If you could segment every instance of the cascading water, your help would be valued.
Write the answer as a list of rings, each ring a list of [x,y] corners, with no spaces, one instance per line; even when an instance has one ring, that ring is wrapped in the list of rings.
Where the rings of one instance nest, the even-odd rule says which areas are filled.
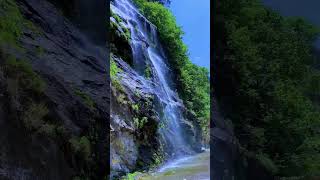
[[[153,76],[151,80],[144,78],[143,79],[156,96],[159,101],[159,114],[161,114],[161,121],[167,128],[160,128],[159,133],[170,151],[171,155],[178,156],[182,156],[188,153],[192,153],[191,149],[184,139],[182,133],[180,122],[183,117],[180,109],[183,105],[176,92],[172,90],[173,88],[171,76],[170,77],[171,71],[167,65],[167,60],[157,35],[157,28],[142,15],[139,12],[130,0],[114,0],[111,4],[111,10],[127,22],[124,26],[129,26],[127,27],[131,32],[131,46],[133,53],[133,67],[142,77],[147,66],[151,67]]]

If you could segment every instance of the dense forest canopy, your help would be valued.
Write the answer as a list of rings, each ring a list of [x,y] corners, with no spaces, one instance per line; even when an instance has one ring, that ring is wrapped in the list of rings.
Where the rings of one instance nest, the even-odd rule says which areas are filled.
[[[151,2],[158,2],[164,5],[170,5],[171,1],[172,0],[148,0]]]
[[[266,167],[276,175],[287,177],[291,176],[320,175],[320,111],[319,107],[320,85],[320,72],[314,68],[317,60],[313,54],[313,42],[319,33],[319,29],[300,18],[285,18],[265,7],[257,0],[226,0],[217,5],[218,22],[225,27],[219,30],[219,35],[224,37],[223,59],[218,59],[220,65],[216,68],[224,68],[229,70],[220,72],[228,72],[228,74],[217,74],[218,81],[216,89],[221,102],[225,101],[228,95],[228,103],[224,110],[229,119],[235,124],[235,131],[243,148],[263,161]],[[225,83],[218,79],[224,76],[228,76],[230,81]]]

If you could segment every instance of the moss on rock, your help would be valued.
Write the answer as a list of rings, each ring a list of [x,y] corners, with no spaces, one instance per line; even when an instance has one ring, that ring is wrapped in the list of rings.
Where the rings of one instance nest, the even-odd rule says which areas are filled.
[[[112,11],[112,16],[110,19],[110,33],[111,51],[116,55],[117,55],[127,62],[129,65],[133,65],[133,60],[131,46],[130,47],[131,39],[131,34],[130,30],[126,27],[125,27],[124,23],[120,17],[114,13]]]

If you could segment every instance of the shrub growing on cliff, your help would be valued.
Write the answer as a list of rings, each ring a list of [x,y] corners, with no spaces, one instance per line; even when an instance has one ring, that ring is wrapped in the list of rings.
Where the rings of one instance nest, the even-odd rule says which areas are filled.
[[[38,133],[43,134],[41,135],[45,135],[49,137],[53,138],[57,136],[57,132],[56,128],[57,129],[56,125],[49,124],[45,123],[47,124],[43,124],[38,131]]]
[[[111,82],[112,86],[116,88],[119,92],[123,92],[124,90],[123,86],[122,86],[120,81],[119,80],[117,76],[118,73],[122,71],[117,65],[112,56],[111,54],[110,59],[110,72]]]
[[[31,21],[29,21],[23,17],[15,1],[16,0],[1,0],[0,3],[0,17],[1,15],[0,22],[0,46],[8,46],[13,47],[19,50],[21,50],[17,41],[20,38],[22,34],[22,29],[25,28],[29,29],[37,33],[40,33],[38,29],[35,27]]]
[[[44,104],[40,104],[32,103],[24,113],[24,122],[26,127],[31,130],[35,129],[39,129],[41,126],[45,124],[44,119],[44,117],[48,114],[49,110],[48,109]]]
[[[74,137],[69,140],[69,142],[73,151],[77,154],[82,158],[87,161],[91,160],[90,159],[91,153],[91,146],[90,142],[88,138],[84,136],[80,137]]]
[[[11,45],[17,46],[17,44],[16,40],[21,36],[22,30],[22,26],[24,22],[24,20],[14,0],[1,0],[0,3],[0,16],[1,14],[0,23],[0,45],[4,45],[2,44],[5,43]]]
[[[139,112],[140,106],[139,108],[139,104],[132,104],[131,106],[133,111],[135,112]]]
[[[42,93],[47,85],[44,82],[37,73],[34,72],[30,64],[25,61],[21,60],[18,60],[12,56],[8,56],[7,59],[5,66],[7,74],[18,81],[18,85],[22,87],[26,90],[30,90],[36,93]]]
[[[118,68],[113,58],[112,57],[111,55],[110,58],[110,76],[112,79],[116,78],[117,73],[121,72],[121,69]]]
[[[148,64],[145,69],[144,74],[147,79],[150,79],[152,75],[152,70],[149,64]]]
[[[139,129],[143,128],[144,125],[148,122],[148,118],[146,117],[134,117],[133,120],[135,127]]]
[[[86,106],[87,106],[91,109],[94,109],[95,107],[95,103],[91,97],[89,95],[82,91],[78,89],[76,91],[75,89],[75,94],[81,98]]]

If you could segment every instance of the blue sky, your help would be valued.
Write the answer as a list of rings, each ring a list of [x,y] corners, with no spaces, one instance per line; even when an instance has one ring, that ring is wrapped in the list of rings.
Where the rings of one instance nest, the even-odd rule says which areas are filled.
[[[169,8],[170,8],[174,15],[176,16],[177,22],[182,28],[185,33],[183,40],[188,47],[190,55],[189,56],[191,61],[196,64],[200,66],[206,67],[210,70],[210,0],[171,0],[171,4]]]

